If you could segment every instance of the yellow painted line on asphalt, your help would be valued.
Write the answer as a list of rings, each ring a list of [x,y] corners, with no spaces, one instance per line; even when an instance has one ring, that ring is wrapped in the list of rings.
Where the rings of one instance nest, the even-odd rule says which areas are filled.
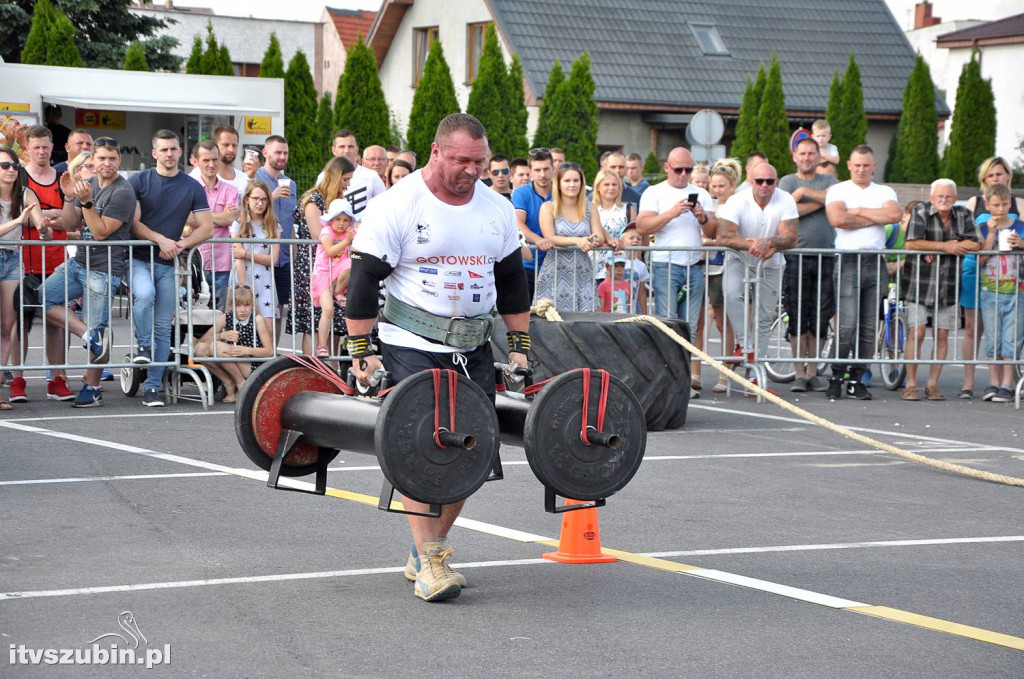
[[[1024,651],[1024,639],[983,629],[884,606],[867,606],[863,607],[850,607],[845,609],[853,612],[903,623],[932,630],[944,632],[971,639],[1006,647],[1020,651]]]

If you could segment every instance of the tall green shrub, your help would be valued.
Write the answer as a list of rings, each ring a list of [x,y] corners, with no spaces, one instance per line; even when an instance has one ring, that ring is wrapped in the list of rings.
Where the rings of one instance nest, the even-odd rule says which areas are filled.
[[[272,32],[268,46],[260,65],[260,77],[269,78],[284,78],[286,74],[281,48],[276,33]]]
[[[834,127],[833,121],[839,121],[840,113],[842,107],[843,85],[838,69],[834,71],[829,91],[829,94],[825,116],[826,120]]]
[[[126,50],[123,70],[136,71],[152,71],[146,59],[145,50],[141,43],[135,41]]]
[[[49,0],[39,0],[33,9],[32,22],[21,53],[21,63],[79,67],[83,65],[82,58],[75,41],[77,31],[65,14],[56,10]]]
[[[991,80],[983,80],[976,47],[972,52],[971,59],[963,66],[958,84],[950,137],[943,161],[943,175],[964,186],[976,183],[977,169],[983,160],[995,154],[995,144],[997,120]]]
[[[316,120],[317,110],[317,98],[315,86],[307,58],[300,48],[292,58],[285,76],[284,90],[285,98],[285,136],[289,141],[289,166],[298,174],[314,176],[322,167],[320,150],[316,148],[317,140]]]
[[[777,169],[779,177],[792,173],[795,169],[792,160],[792,155],[789,144],[790,132],[785,102],[781,70],[777,55],[773,54],[764,91],[761,98],[758,120],[758,148],[768,156],[770,163]]]
[[[763,62],[759,67],[756,77],[753,81],[748,77],[746,87],[743,96],[735,131],[735,138],[731,147],[731,156],[744,160],[753,150],[757,149],[760,105],[761,99],[766,83],[767,78]]]
[[[557,146],[552,140],[551,134],[552,116],[551,108],[555,93],[565,80],[565,75],[560,63],[557,59],[552,65],[539,110],[538,121],[533,140],[533,147],[546,147]]]
[[[203,41],[200,35],[196,34],[193,39],[193,43],[189,57],[186,64],[186,73],[191,74],[202,74]]]
[[[511,107],[512,103],[511,94],[508,89],[508,73],[498,41],[494,25],[490,24],[486,28],[483,46],[477,67],[476,74],[468,99],[466,112],[480,120],[486,129],[491,151],[495,154],[509,155],[509,132],[515,115]]]
[[[591,71],[591,61],[588,53],[584,52],[573,62],[569,77],[554,93],[551,110],[551,145],[565,149],[567,161],[579,163],[587,181],[592,181],[596,175],[598,164],[597,136],[598,132],[598,108],[593,99],[595,84]]]
[[[849,171],[845,163],[854,147],[866,143],[867,121],[863,105],[863,94],[859,67],[852,53],[842,79],[842,94],[841,105],[837,114],[837,120],[829,120],[833,136],[832,143],[836,145],[840,153],[839,177],[844,180],[849,178]]]
[[[390,113],[378,75],[378,67],[373,50],[365,43],[360,35],[356,43],[349,48],[344,72],[340,78],[336,97],[334,128],[346,128],[352,131],[361,149],[373,145],[386,145],[391,143],[390,122]]]
[[[424,165],[428,162],[432,142],[439,124],[446,116],[460,111],[450,71],[440,41],[434,39],[425,63],[422,76],[414,94],[409,120],[407,146],[416,153],[420,165]]]
[[[321,167],[328,162],[332,156],[331,149],[334,126],[333,127],[334,114],[330,92],[325,92],[320,100],[317,112],[315,132],[318,162]]]
[[[513,114],[511,126],[508,132],[508,147],[506,155],[511,158],[516,157],[526,157],[529,147],[529,143],[527,138],[528,116],[525,98],[524,81],[524,73],[518,54],[514,54],[509,70],[508,77],[508,90],[510,94],[510,109]]]
[[[938,152],[938,117],[935,105],[935,92],[928,65],[921,55],[917,54],[914,68],[904,92],[901,115],[897,136],[893,143],[891,167],[887,165],[886,176],[888,181],[900,183],[929,183],[939,176],[940,163]]]
[[[83,67],[83,61],[76,42],[77,30],[66,15],[55,11],[56,18],[50,34],[51,41],[47,50],[47,64],[54,66]]]

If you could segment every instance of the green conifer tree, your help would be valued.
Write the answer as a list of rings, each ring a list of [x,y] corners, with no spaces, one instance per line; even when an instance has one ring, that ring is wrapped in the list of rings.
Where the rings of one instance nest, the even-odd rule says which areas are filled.
[[[663,165],[653,150],[646,157],[644,161],[643,172],[644,175],[656,175],[663,174]]]
[[[219,50],[218,71],[215,75],[235,76],[235,75],[231,57],[227,45],[222,43]]]
[[[136,71],[151,71],[146,57],[145,50],[141,43],[135,41],[127,48],[123,65],[123,70]]]
[[[285,78],[285,68],[281,48],[276,33],[271,33],[269,44],[261,63],[260,70],[260,77],[275,78]]]
[[[83,62],[76,41],[77,30],[67,16],[61,12],[54,11],[55,19],[50,31],[50,42],[47,49],[47,64],[52,66],[83,67]]]
[[[47,64],[49,44],[52,40],[52,34],[57,15],[50,0],[38,0],[33,10],[32,21],[24,47],[21,52],[21,62],[27,64]]]
[[[553,145],[550,127],[552,123],[551,103],[555,93],[566,78],[560,62],[556,60],[552,65],[539,110],[538,121],[533,140],[533,147],[549,147]]]
[[[203,42],[200,35],[196,34],[194,37],[192,48],[186,64],[186,73],[191,74],[202,74],[202,68]]]
[[[322,166],[320,150],[316,148],[317,140],[316,120],[317,110],[317,99],[315,86],[307,58],[300,48],[292,58],[285,76],[284,90],[285,96],[285,138],[289,140],[289,167],[297,174],[315,176]]]
[[[839,120],[841,108],[842,108],[843,85],[838,68],[834,73],[830,87],[828,101],[825,116],[826,120],[834,127],[834,122]]]
[[[785,102],[781,70],[777,55],[773,54],[764,91],[761,98],[758,120],[758,148],[767,155],[771,164],[776,168],[779,177],[792,173],[795,169],[792,160],[792,155],[789,145],[790,132]]]
[[[529,145],[527,137],[528,115],[525,99],[524,80],[524,73],[518,54],[514,54],[509,71],[509,81],[508,90],[510,94],[510,109],[513,114],[512,125],[508,132],[508,145],[507,154],[510,158],[527,156]]]
[[[565,149],[566,160],[580,164],[586,181],[593,181],[598,167],[597,137],[598,133],[598,109],[593,99],[595,83],[591,73],[591,61],[588,53],[584,52],[573,62],[569,77],[556,91],[552,99],[551,122],[552,145]]]
[[[220,47],[215,35],[212,22],[208,22],[204,49],[200,61],[200,73],[210,75],[219,74],[221,70],[220,62],[221,58]]]
[[[767,78],[763,62],[759,67],[756,77],[753,81],[748,77],[746,87],[741,101],[741,105],[735,131],[735,138],[731,147],[731,155],[742,160],[752,151],[758,148],[758,123],[761,98],[766,84]]]
[[[365,43],[360,35],[356,43],[348,50],[344,74],[339,79],[339,88],[336,95],[334,128],[339,129],[346,128],[352,131],[361,149],[371,145],[386,145],[391,143],[390,114],[378,73],[378,67],[373,50]]]
[[[431,146],[439,123],[447,116],[460,111],[450,71],[440,41],[434,39],[425,63],[422,76],[414,94],[409,120],[407,146],[416,153],[420,165],[426,165],[430,156]]]
[[[320,100],[317,112],[315,133],[318,156],[318,162],[321,167],[328,162],[332,155],[330,149],[332,142],[334,113],[332,103],[332,98],[330,92],[325,92]]]
[[[833,135],[832,143],[837,146],[840,156],[838,171],[840,179],[849,179],[849,173],[846,163],[853,148],[866,142],[867,121],[863,105],[863,94],[859,67],[853,54],[850,54],[847,68],[842,79],[842,102],[837,116],[838,121],[829,120]]]
[[[902,105],[902,114],[898,127],[897,137],[891,145],[895,149],[892,153],[892,168],[886,167],[886,175],[889,181],[901,183],[929,183],[939,176],[940,165],[938,151],[938,118],[935,106],[935,91],[928,66],[923,57],[917,53],[914,69],[905,88]]]
[[[997,120],[991,81],[983,79],[976,46],[969,61],[963,66],[958,83],[950,137],[943,161],[943,175],[964,186],[972,185],[976,180],[978,167],[985,158],[995,155],[995,144]]]
[[[492,154],[509,155],[509,132],[514,122],[511,97],[508,88],[508,72],[501,51],[493,23],[486,27],[484,43],[477,67],[475,80],[469,95],[466,112],[480,120],[486,130]]]

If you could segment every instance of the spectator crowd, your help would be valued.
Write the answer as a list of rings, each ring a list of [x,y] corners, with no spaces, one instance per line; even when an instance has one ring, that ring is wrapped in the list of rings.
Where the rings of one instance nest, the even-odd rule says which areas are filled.
[[[1012,401],[1024,329],[1024,271],[1014,250],[1024,250],[1021,204],[1009,193],[1010,167],[1002,158],[989,158],[979,169],[980,193],[959,206],[955,182],[936,177],[927,200],[900,207],[894,189],[874,181],[877,165],[872,148],[858,145],[846,160],[850,180],[836,179],[839,156],[826,121],[817,121],[791,152],[796,172],[781,177],[763,152],[699,165],[686,147],[672,148],[663,164],[664,180],[652,185],[643,175],[640,155],[607,152],[593,178],[558,148],[533,148],[525,159],[493,154],[479,180],[510,201],[518,220],[531,295],[566,311],[648,313],[685,319],[699,347],[714,326],[722,342],[721,355],[736,366],[766,361],[773,325],[783,319],[795,374],[791,390],[867,400],[882,300],[896,289],[905,314],[907,368],[901,398],[937,400],[945,399],[938,385],[950,338],[963,324],[962,345],[965,373],[959,398],[975,398],[975,357],[991,362],[983,401]],[[176,132],[159,129],[152,138],[153,168],[122,177],[119,140],[70,130],[57,167],[52,130],[36,125],[27,131],[27,164],[9,147],[0,147],[0,359],[9,396],[0,400],[2,411],[30,398],[22,367],[35,319],[42,316],[46,363],[53,366],[68,364],[67,337],[79,338],[90,356],[80,392],[71,391],[65,370],[52,368],[45,397],[85,408],[102,405],[101,380],[111,352],[110,305],[122,284],[131,290],[132,313],[131,363],[147,368],[141,403],[158,408],[180,300],[180,274],[194,263],[212,298],[213,321],[195,337],[194,357],[225,359],[207,363],[232,403],[257,359],[273,356],[284,333],[301,338],[301,351],[327,359],[342,353],[350,250],[363,210],[418,167],[415,153],[395,147],[369,146],[362,150],[348,129],[333,133],[331,158],[311,187],[301,187],[288,175],[289,142],[278,134],[266,138],[261,153],[248,152],[238,165],[238,131],[226,125],[190,148],[190,173],[181,171],[183,148]],[[702,393],[700,363],[694,362],[691,397]],[[77,240],[73,256],[52,241]],[[933,334],[930,353],[921,352],[929,325]],[[829,358],[829,376],[817,374],[822,357]],[[926,377],[915,360],[930,361]],[[831,353],[821,351],[834,331]]]

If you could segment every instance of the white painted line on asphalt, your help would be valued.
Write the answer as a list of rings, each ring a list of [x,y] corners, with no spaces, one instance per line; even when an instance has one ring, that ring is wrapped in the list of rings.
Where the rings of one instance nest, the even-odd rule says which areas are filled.
[[[3,420],[7,422],[29,422],[50,421],[103,419],[107,420],[129,418],[185,417],[223,415],[234,415],[234,410],[216,410],[214,411],[190,411],[131,413],[121,413],[102,415],[77,415],[22,418],[12,418]]]
[[[660,558],[761,553],[810,551],[887,547],[895,547],[1006,542],[1024,542],[1024,535],[1010,536],[950,538],[857,542],[849,543],[834,543],[732,548],[698,550],[690,550],[646,553],[645,556]]]
[[[866,606],[865,604],[811,591],[749,577],[711,569],[681,571],[680,574],[703,579],[707,579],[753,589],[786,597],[810,603],[837,609]]]
[[[0,481],[0,486],[19,486],[87,482],[133,480],[173,479],[184,478],[226,476],[223,472],[196,472],[191,473],[148,474],[142,475],[125,475],[45,479],[39,479]]]
[[[206,579],[176,581],[64,589],[0,592],[0,601],[37,598],[75,596],[114,593],[224,585],[293,581],[384,574],[395,574],[404,572],[404,566],[396,567],[354,569],[316,572]],[[460,568],[474,568],[549,564],[553,562],[542,559],[522,559],[458,564],[451,564]]]
[[[472,530],[510,539],[521,542],[528,543],[550,540],[553,538],[529,533],[489,523],[466,518],[461,516],[455,520],[455,525]]]
[[[1024,453],[1024,448],[1019,448],[1000,446],[990,446],[970,442],[891,430],[881,430],[847,425],[839,423],[851,430],[882,436],[894,437],[898,439],[907,439],[923,441],[931,441],[958,446],[967,446],[972,450],[988,450]],[[718,412],[741,415],[749,417],[794,423],[806,423],[805,419],[759,413],[755,413],[739,410],[703,405],[696,405],[692,403],[688,407]]]

